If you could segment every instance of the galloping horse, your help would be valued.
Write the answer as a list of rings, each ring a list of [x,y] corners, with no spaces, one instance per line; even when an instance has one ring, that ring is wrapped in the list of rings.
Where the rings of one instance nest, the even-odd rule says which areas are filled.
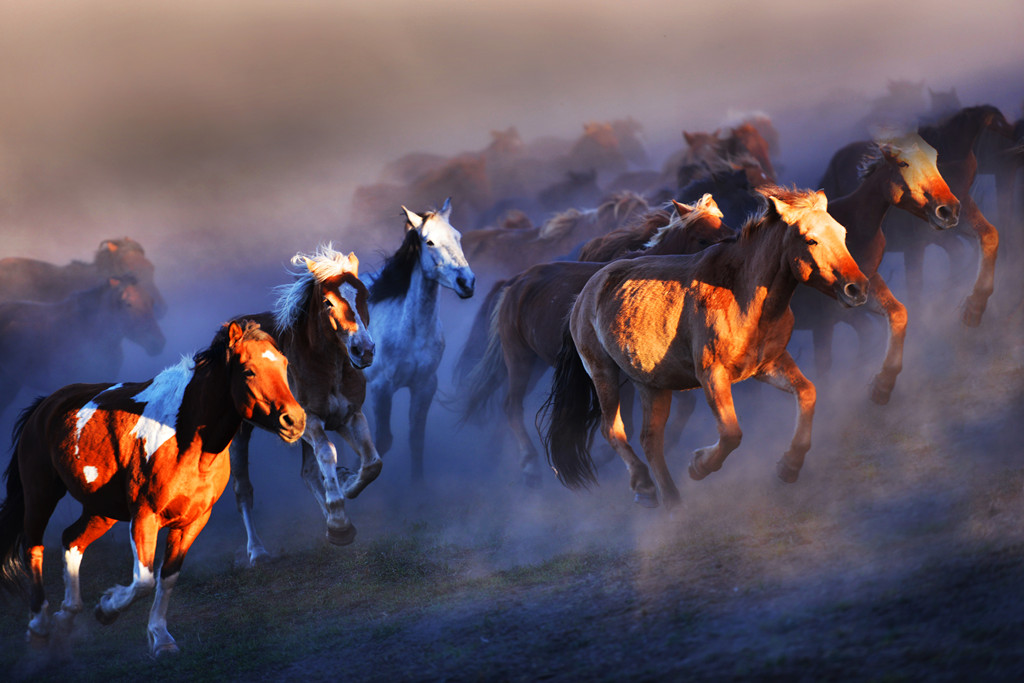
[[[373,404],[377,448],[382,455],[390,449],[393,438],[390,426],[393,393],[404,386],[410,389],[409,426],[412,478],[417,481],[423,478],[423,454],[427,414],[437,388],[437,371],[445,346],[439,314],[439,286],[451,288],[462,300],[474,294],[476,277],[467,262],[460,244],[461,234],[450,225],[451,204],[449,197],[440,209],[420,214],[405,208],[405,237],[399,249],[388,258],[369,286],[369,304],[372,315],[370,329],[377,344],[377,360],[366,372]]]
[[[326,516],[328,541],[341,546],[353,542],[356,532],[344,510],[344,498],[355,498],[380,472],[382,463],[372,441],[362,408],[366,391],[366,380],[362,370],[373,361],[375,347],[367,328],[369,320],[367,287],[358,279],[358,260],[353,252],[346,256],[328,246],[321,246],[315,255],[296,254],[291,261],[299,270],[294,273],[295,282],[277,287],[278,298],[273,312],[247,316],[272,333],[289,361],[289,383],[307,418],[302,440],[302,476]],[[231,468],[236,502],[247,533],[247,552],[251,566],[269,556],[256,531],[252,517],[253,493],[248,466],[248,447],[252,426],[244,422],[231,446]],[[339,483],[337,450],[325,433],[327,429],[337,431],[360,457],[359,471]]]
[[[961,204],[952,193],[936,167],[937,152],[916,133],[903,136],[877,139],[866,151],[860,163],[861,182],[854,192],[829,202],[828,213],[847,229],[846,243],[861,271],[870,279],[869,310],[887,317],[889,333],[888,349],[882,368],[872,381],[871,399],[880,405],[888,402],[898,374],[901,370],[907,319],[907,310],[894,296],[878,271],[885,250],[886,240],[882,232],[882,222],[890,206],[896,206],[927,222],[937,230],[948,230],[957,225]],[[794,294],[792,305],[798,328],[813,330],[817,379],[821,381],[831,364],[831,345],[834,325],[841,320],[849,321],[861,332],[859,311],[851,316],[813,290],[801,289]]]
[[[91,263],[77,261],[61,266],[38,260],[16,257],[0,258],[0,302],[17,301],[59,302],[76,292],[96,287],[111,277],[131,276],[152,297],[154,313],[160,319],[166,311],[166,305],[154,282],[154,266],[146,257],[143,248],[132,239],[126,237],[122,239],[108,239],[101,243]]]
[[[134,564],[131,585],[110,587],[100,600],[94,615],[103,623],[110,623],[132,602],[156,588],[147,631],[152,655],[178,651],[166,625],[167,603],[188,550],[208,520],[213,506],[229,479],[228,445],[245,418],[293,443],[302,434],[306,417],[288,389],[285,359],[270,336],[251,323],[243,327],[233,323],[220,330],[208,348],[144,382],[119,384],[73,384],[42,398],[23,411],[15,429],[15,451],[6,472],[7,496],[0,510],[0,578],[8,589],[19,584],[27,572],[31,577],[29,638],[68,638],[75,615],[83,609],[78,573],[85,549],[118,521],[129,521]],[[43,586],[43,533],[58,501],[68,492],[84,507],[81,517],[64,531],[65,595],[61,610],[50,617]],[[166,526],[169,530],[159,577],[153,575],[158,532]]]
[[[540,482],[539,457],[523,421],[523,401],[544,371],[554,365],[561,345],[564,322],[576,297],[590,278],[607,264],[600,262],[576,262],[560,261],[533,266],[507,281],[493,300],[493,313],[476,316],[474,327],[487,324],[486,343],[482,356],[467,373],[463,385],[463,419],[470,419],[480,414],[491,396],[504,384],[509,384],[503,407],[509,427],[517,440],[524,483],[535,488]],[[622,239],[603,242],[603,252],[593,252],[606,260],[661,254],[693,254],[712,244],[735,236],[734,231],[721,222],[721,213],[709,194],[692,206],[675,203],[676,215],[670,218],[666,211],[654,211],[633,230],[638,235],[647,235],[643,251],[629,251],[635,243]],[[653,235],[647,226],[658,226]]]
[[[557,361],[550,397],[544,408],[546,452],[560,480],[569,487],[584,486],[596,478],[588,447],[596,424],[630,470],[630,484],[638,503],[655,506],[658,495],[649,471],[627,442],[620,414],[620,373],[625,373],[639,392],[643,411],[642,446],[667,506],[677,505],[680,497],[664,460],[664,431],[673,391],[701,387],[718,423],[719,442],[696,451],[688,471],[696,480],[720,469],[727,455],[739,445],[741,434],[732,401],[731,384],[753,376],[797,396],[800,414],[792,444],[779,463],[777,473],[786,482],[795,482],[809,447],[816,392],[786,350],[794,322],[788,303],[799,282],[811,285],[852,306],[864,304],[868,282],[845,247],[845,229],[828,215],[825,194],[765,186],[757,190],[770,200],[762,213],[747,222],[738,241],[721,243],[692,256],[650,256],[612,262],[590,278],[574,304]]]
[[[76,293],[58,303],[20,302],[0,303],[0,415],[14,399],[22,386],[48,392],[71,382],[94,381],[117,374],[123,362],[122,340],[126,338],[141,346],[149,355],[155,356],[163,351],[165,340],[155,317],[155,302],[147,289],[137,284],[130,275],[119,278],[111,277],[98,286]]]

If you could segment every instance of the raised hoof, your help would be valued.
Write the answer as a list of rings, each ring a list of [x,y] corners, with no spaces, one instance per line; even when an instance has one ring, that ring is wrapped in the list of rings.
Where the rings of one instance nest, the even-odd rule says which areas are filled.
[[[786,483],[795,483],[798,479],[800,471],[800,468],[794,468],[781,460],[777,464],[777,475],[780,480]]]
[[[118,617],[120,613],[116,611],[112,612],[107,612],[98,604],[94,612],[96,618],[102,625],[111,625]]]
[[[705,478],[710,472],[703,469],[697,462],[697,457],[695,456],[688,465],[688,474],[692,480],[699,481]]]
[[[342,482],[342,489],[346,498],[351,499],[355,498],[372,482],[378,477],[382,469],[383,461],[378,459],[357,472],[353,472],[347,468],[341,467],[337,469],[339,478]]]
[[[346,527],[339,529],[328,527],[327,532],[327,539],[331,544],[341,546],[349,545],[354,542],[356,535],[356,527],[350,524]]]
[[[658,499],[656,494],[637,492],[634,497],[634,502],[643,507],[650,509],[657,508],[659,505]]]

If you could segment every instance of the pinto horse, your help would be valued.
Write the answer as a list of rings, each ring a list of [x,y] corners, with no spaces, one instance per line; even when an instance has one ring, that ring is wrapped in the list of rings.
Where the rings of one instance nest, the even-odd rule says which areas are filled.
[[[406,386],[410,390],[409,427],[412,479],[417,482],[423,478],[423,456],[427,414],[437,388],[437,371],[445,346],[440,317],[439,287],[451,288],[462,300],[474,294],[476,278],[462,251],[460,233],[450,224],[451,204],[448,198],[440,210],[433,210],[420,214],[403,207],[406,218],[404,239],[399,249],[387,259],[379,272],[369,280],[370,331],[377,343],[377,360],[365,371],[373,403],[377,448],[382,454],[390,450],[393,439],[390,425],[393,393]]]
[[[602,262],[577,262],[560,261],[533,266],[505,282],[493,302],[493,313],[476,316],[474,327],[487,325],[486,348],[477,363],[467,372],[463,386],[463,420],[469,420],[481,414],[489,399],[502,385],[509,385],[503,407],[509,426],[518,443],[520,464],[524,483],[533,488],[540,484],[539,458],[523,420],[523,401],[544,371],[554,365],[561,345],[564,321],[576,297],[590,278],[606,264]],[[721,222],[721,213],[709,194],[694,205],[675,204],[676,215],[672,217],[665,211],[653,211],[631,231],[647,242],[639,245],[627,239],[629,231],[621,230],[608,236],[590,252],[606,260],[661,254],[693,254],[719,241],[735,237],[734,231]]]
[[[891,206],[896,206],[925,221],[937,230],[949,230],[957,225],[961,206],[938,170],[936,150],[915,133],[902,136],[878,139],[866,150],[859,166],[861,179],[856,191],[829,202],[828,213],[847,229],[846,244],[861,270],[871,280],[868,311],[886,316],[889,332],[888,348],[882,368],[872,381],[871,399],[880,405],[888,402],[901,369],[907,320],[907,310],[894,296],[878,271],[886,246],[881,224]],[[859,332],[863,332],[864,319],[859,310],[851,315],[813,290],[801,289],[794,293],[792,305],[798,329],[811,329],[814,339],[817,380],[821,380],[830,367],[833,328],[841,319],[850,322]]]
[[[220,330],[208,348],[142,383],[70,385],[36,401],[22,413],[15,430],[15,450],[6,472],[7,496],[0,510],[0,577],[8,588],[16,587],[27,573],[31,578],[29,638],[67,640],[75,615],[83,609],[78,572],[86,548],[119,521],[130,521],[134,562],[132,584],[112,586],[101,598],[94,615],[103,623],[111,623],[131,602],[156,589],[147,629],[152,655],[178,651],[165,623],[168,601],[189,548],[208,521],[213,505],[227,485],[230,469],[227,447],[244,419],[260,425],[291,443],[302,435],[306,417],[287,387],[286,361],[272,339],[253,322],[243,327],[232,322]],[[60,611],[50,617],[43,584],[44,531],[58,501],[68,492],[83,505],[82,516],[63,532],[65,595]],[[159,577],[153,575],[158,533],[164,526],[169,529]]]
[[[91,263],[76,261],[60,266],[39,260],[17,257],[0,258],[0,302],[17,301],[59,302],[76,292],[96,287],[111,277],[130,276],[145,290],[153,301],[154,314],[160,319],[166,311],[166,305],[154,282],[154,266],[146,257],[143,249],[139,243],[126,237],[121,239],[108,239],[101,243]]]
[[[296,254],[290,262],[300,270],[294,273],[295,282],[277,287],[278,297],[273,311],[245,317],[274,332],[275,339],[289,360],[289,383],[306,416],[306,428],[302,438],[302,476],[327,518],[327,540],[341,546],[353,542],[356,532],[344,509],[344,498],[355,498],[379,473],[383,464],[374,445],[362,408],[366,391],[366,380],[362,370],[373,361],[375,347],[367,328],[369,317],[367,288],[358,278],[358,260],[353,252],[346,256],[324,245],[313,255]],[[247,552],[251,566],[269,556],[256,531],[252,517],[253,493],[248,466],[248,446],[253,427],[244,422],[230,448],[233,490],[247,535]],[[337,451],[325,431],[334,429],[360,457],[360,470],[339,483]]]
[[[126,338],[141,346],[149,355],[155,356],[163,351],[165,339],[156,320],[155,302],[147,289],[137,284],[131,276],[111,277],[98,286],[76,293],[57,303],[31,302],[0,302],[0,415],[14,399],[22,386],[47,392],[69,383],[97,381],[119,373],[123,359],[122,340]]]
[[[627,466],[636,502],[656,506],[659,496],[648,469],[628,444],[620,413],[620,377],[623,372],[639,391],[643,414],[641,443],[666,505],[675,506],[681,499],[664,460],[664,433],[673,391],[701,387],[717,421],[720,438],[716,444],[697,450],[688,471],[697,480],[721,468],[727,455],[739,445],[741,434],[733,405],[731,383],[753,377],[798,396],[799,416],[792,444],[779,463],[777,473],[786,482],[795,482],[809,447],[816,392],[786,350],[794,320],[788,303],[798,284],[805,283],[835,296],[850,307],[865,303],[868,283],[845,246],[845,229],[828,214],[825,194],[767,186],[757,190],[769,200],[762,213],[748,221],[737,241],[717,244],[693,256],[650,256],[612,262],[589,279],[573,306],[556,365],[551,394],[543,409],[545,452],[559,479],[569,487],[585,486],[596,478],[588,448],[596,425]]]

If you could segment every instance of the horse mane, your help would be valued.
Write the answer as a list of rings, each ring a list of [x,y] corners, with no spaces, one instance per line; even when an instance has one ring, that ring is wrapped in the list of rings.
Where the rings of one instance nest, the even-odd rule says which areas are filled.
[[[778,186],[769,184],[758,187],[754,191],[754,196],[758,198],[761,208],[747,219],[740,232],[741,240],[746,240],[755,236],[769,223],[768,218],[771,212],[771,205],[767,198],[774,197],[797,209],[810,209],[814,208],[818,200],[816,191],[791,187]]]
[[[558,239],[570,233],[583,217],[587,213],[593,212],[596,216],[596,211],[592,210],[585,212],[574,208],[570,208],[559,213],[547,220],[541,227],[537,236],[537,240],[551,240]]]
[[[583,220],[610,222],[618,223],[626,216],[635,211],[648,208],[646,200],[640,195],[631,191],[618,191],[605,200],[596,208],[583,211],[572,208],[557,214],[544,223],[537,237],[538,240],[552,240],[561,238],[573,231],[578,224]]]
[[[375,303],[393,298],[401,298],[407,293],[411,281],[412,273],[419,259],[422,248],[421,238],[417,230],[407,230],[403,242],[397,251],[385,260],[384,264],[369,288],[369,303]],[[424,215],[425,220],[429,217],[429,213]]]
[[[329,242],[325,245],[321,244],[313,255],[297,254],[291,258],[290,263],[303,269],[296,271],[287,271],[295,278],[293,283],[277,286],[273,289],[278,295],[273,310],[273,314],[276,331],[280,333],[295,326],[301,319],[308,308],[309,300],[315,290],[316,285],[334,277],[339,277],[352,273],[348,260],[343,254],[333,249],[333,244]],[[312,266],[307,265],[306,258],[313,262]]]
[[[220,327],[211,343],[207,348],[197,352],[192,357],[184,356],[181,360],[181,364],[194,363],[196,370],[226,363],[229,346],[229,324],[225,324]],[[274,338],[260,327],[258,323],[252,320],[244,320],[241,325],[243,330],[242,341],[270,341],[276,345]]]
[[[691,210],[685,217],[680,217],[677,211],[671,211],[669,222],[658,229],[650,239],[643,246],[644,250],[650,249],[664,242],[667,237],[676,231],[685,229],[694,222],[711,217],[716,217],[720,219],[724,217],[717,205],[712,203],[712,198],[710,194],[705,194],[702,198],[690,206]]]

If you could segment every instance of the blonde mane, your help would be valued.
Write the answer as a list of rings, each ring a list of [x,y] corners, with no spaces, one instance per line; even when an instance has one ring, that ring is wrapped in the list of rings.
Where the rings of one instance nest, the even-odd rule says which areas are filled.
[[[770,184],[758,187],[754,190],[761,206],[757,212],[749,217],[741,229],[741,240],[746,240],[752,238],[769,223],[768,219],[770,205],[769,197],[774,197],[793,208],[799,210],[810,210],[815,208],[819,199],[816,191],[791,187],[784,187]]]
[[[301,270],[289,271],[295,279],[293,283],[278,286],[273,289],[278,295],[273,311],[275,326],[279,332],[287,329],[293,326],[306,308],[307,303],[315,285],[332,278],[348,274],[358,275],[358,261],[353,253],[346,255],[334,250],[332,243],[318,246],[316,253],[309,255],[298,253],[290,259],[292,265],[297,266]]]
[[[644,246],[643,249],[650,249],[662,243],[671,232],[685,229],[694,222],[711,217],[724,218],[723,214],[713,199],[711,193],[706,193],[693,205],[684,205],[691,211],[683,218],[669,205],[664,207],[671,212],[671,219],[669,223],[658,230]]]

